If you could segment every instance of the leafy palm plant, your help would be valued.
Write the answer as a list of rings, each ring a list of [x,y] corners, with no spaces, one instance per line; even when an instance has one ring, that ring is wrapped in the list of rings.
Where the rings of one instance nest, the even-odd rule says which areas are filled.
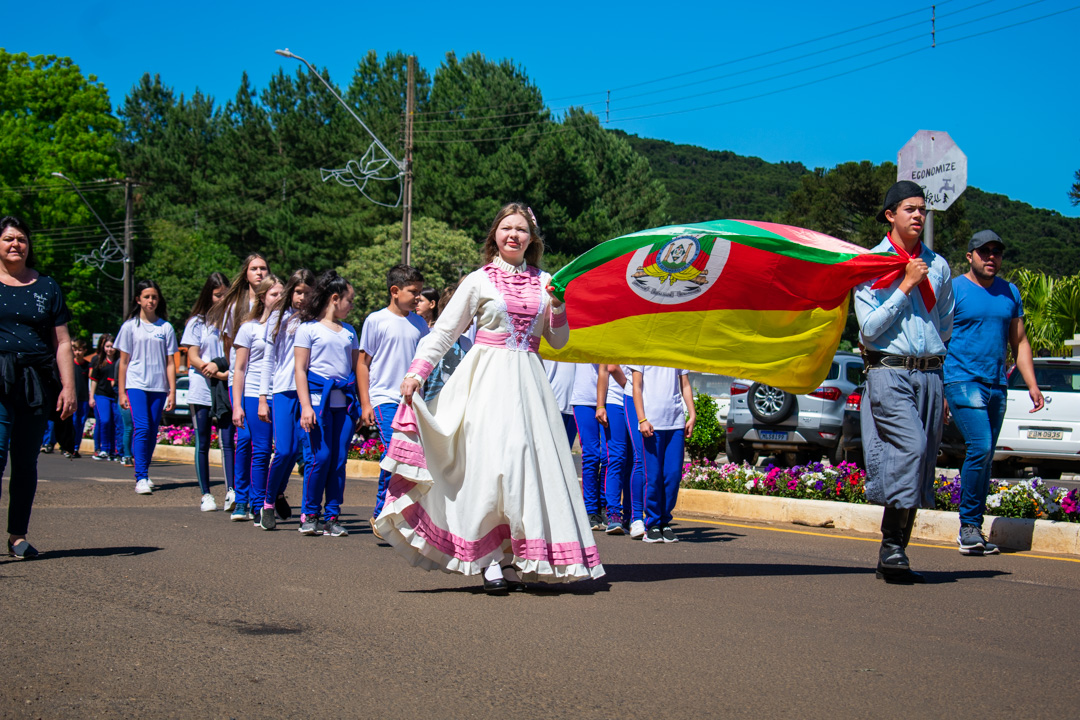
[[[1064,341],[1072,338],[1080,328],[1080,276],[1070,276],[1062,278],[1055,278],[1045,273],[1020,268],[1012,274],[1011,281],[1016,284],[1020,292],[1025,314],[1025,328],[1033,351],[1045,350],[1055,355],[1065,354]]]

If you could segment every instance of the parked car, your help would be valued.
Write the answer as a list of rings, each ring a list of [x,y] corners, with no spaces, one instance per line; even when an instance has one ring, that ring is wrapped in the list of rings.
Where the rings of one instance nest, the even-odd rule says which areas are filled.
[[[834,464],[844,461],[854,462],[863,468],[864,462],[861,435],[861,409],[864,386],[860,385],[846,398],[841,437],[837,454],[831,459]],[[937,467],[961,469],[966,454],[966,444],[956,424],[951,422],[946,422],[943,427],[943,432],[937,462]]]
[[[187,396],[189,379],[187,375],[178,375],[176,379],[176,391],[175,404],[173,410],[163,413],[163,422],[166,424],[186,424],[190,422],[190,413],[187,401]]]
[[[861,382],[863,362],[860,356],[849,352],[839,352],[835,356],[826,379],[811,393],[797,396],[766,384],[737,379],[731,383],[731,405],[727,419],[726,451],[730,462],[755,462],[762,453],[781,455],[787,464],[804,464],[824,457],[835,458],[840,444],[845,401]]]
[[[1062,472],[1080,472],[1080,358],[1035,358],[1034,363],[1036,380],[1046,399],[1045,409],[1031,414],[1031,401],[1021,374],[1014,369],[1008,380],[1006,413],[995,449],[995,476],[1015,478],[1026,466],[1034,466],[1036,474],[1046,479],[1059,479]]]

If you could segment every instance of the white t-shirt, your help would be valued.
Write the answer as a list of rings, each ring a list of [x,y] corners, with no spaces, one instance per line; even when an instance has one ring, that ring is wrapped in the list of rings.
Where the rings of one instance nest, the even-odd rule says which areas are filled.
[[[288,308],[279,328],[271,341],[271,335],[277,327],[278,311],[272,312],[264,328],[264,341],[267,347],[260,376],[259,395],[271,395],[271,387],[277,392],[295,391],[295,361],[294,348],[295,334],[299,324],[295,310]]]
[[[344,322],[340,331],[334,331],[316,320],[300,324],[295,335],[295,348],[307,348],[311,351],[308,366],[309,372],[326,378],[337,379],[347,378],[353,371],[353,350],[359,350],[359,343],[354,327]],[[331,395],[330,407],[342,407],[347,405],[346,395],[340,390],[334,390]],[[321,395],[313,388],[309,388],[311,405],[317,408],[321,403]]]
[[[549,360],[543,360],[546,374],[561,413],[566,414],[572,414],[571,400],[576,364]]]
[[[606,406],[623,406],[624,402],[624,390],[609,373],[608,378],[606,402]],[[624,366],[620,366],[625,376],[629,377],[629,373]]]
[[[235,348],[243,347],[249,349],[249,356],[246,371],[243,397],[255,398],[261,394],[261,374],[264,364],[266,345],[265,339],[266,325],[255,320],[251,320],[243,324],[238,331],[233,344]],[[270,395],[272,391],[272,387],[262,394]]]
[[[154,323],[146,323],[136,317],[124,322],[116,338],[115,345],[118,350],[129,354],[129,362],[126,373],[125,388],[153,392],[167,392],[169,388],[166,372],[167,365],[178,350],[175,332],[169,323],[159,317]]]
[[[576,364],[575,369],[574,382],[570,405],[596,407],[598,374],[598,366],[594,364]]]
[[[387,403],[397,404],[401,402],[400,386],[410,366],[419,342],[429,331],[426,321],[414,312],[402,318],[385,308],[369,315],[364,321],[359,347],[371,357],[368,392],[372,407]]]
[[[655,430],[676,430],[685,428],[685,407],[681,396],[680,377],[689,374],[687,370],[656,366],[627,366],[630,371],[642,372],[642,398],[645,415]],[[632,384],[628,384],[627,393],[632,399]],[[627,372],[628,380],[632,380],[632,376]]]
[[[196,347],[200,357],[205,363],[224,355],[224,351],[219,331],[215,328],[206,326],[204,316],[193,316],[187,321],[180,345],[187,347]],[[209,380],[196,370],[192,369],[189,373],[187,400],[188,404],[204,405],[208,407],[212,405]]]

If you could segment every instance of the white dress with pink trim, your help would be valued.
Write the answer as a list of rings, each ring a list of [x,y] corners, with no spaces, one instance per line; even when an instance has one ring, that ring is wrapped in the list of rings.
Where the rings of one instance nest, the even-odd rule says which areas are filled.
[[[562,582],[603,576],[560,412],[537,352],[542,335],[555,347],[563,347],[569,335],[564,312],[551,310],[545,289],[551,278],[532,266],[512,266],[498,258],[465,278],[430,333],[419,344],[411,370],[424,378],[454,342],[477,319],[477,339],[437,397],[428,403],[415,394],[412,409],[402,403],[394,423],[394,433],[381,467],[392,473],[384,508],[376,521],[377,530],[415,566],[474,576],[496,561],[515,566],[524,581]]]

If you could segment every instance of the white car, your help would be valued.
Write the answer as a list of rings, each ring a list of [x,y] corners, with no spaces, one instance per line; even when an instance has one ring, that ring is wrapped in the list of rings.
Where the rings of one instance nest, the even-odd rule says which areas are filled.
[[[995,449],[995,476],[1013,477],[1026,466],[1034,466],[1035,474],[1047,479],[1059,479],[1062,472],[1080,473],[1080,358],[1036,358],[1034,362],[1036,379],[1046,401],[1044,409],[1031,414],[1032,404],[1025,384],[1019,372],[1013,370],[1008,381],[1006,413]]]

